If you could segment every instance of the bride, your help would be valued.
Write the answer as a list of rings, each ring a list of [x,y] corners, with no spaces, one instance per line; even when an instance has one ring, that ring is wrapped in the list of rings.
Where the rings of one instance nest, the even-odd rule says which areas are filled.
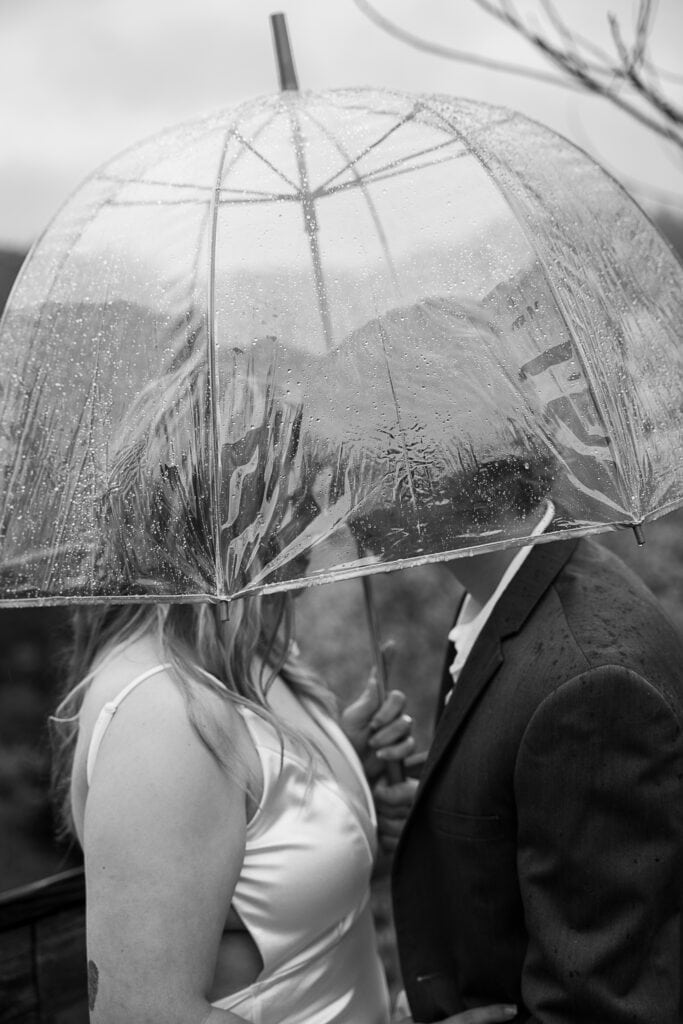
[[[372,679],[356,702],[339,715],[332,695],[303,664],[292,640],[288,596],[234,600],[227,625],[204,603],[92,605],[75,611],[69,691],[54,720],[62,727],[56,766],[65,822],[84,849],[90,1020],[107,1024],[388,1024],[388,997],[369,906],[369,885],[377,848],[377,814],[365,772],[375,781],[388,759],[404,758],[414,747],[403,695],[394,690],[381,703]],[[125,423],[129,432],[114,466],[111,487],[103,501],[101,571],[126,572],[134,595],[151,576],[144,552],[164,550],[181,577],[187,551],[197,547],[199,514],[187,515],[186,493],[206,494],[202,460],[180,459],[173,465],[170,438],[182,438],[206,399],[206,380],[197,366],[160,417],[149,417],[144,398]],[[408,810],[413,786],[386,787],[393,822]],[[456,1022],[510,1019],[481,1011],[451,1019]]]

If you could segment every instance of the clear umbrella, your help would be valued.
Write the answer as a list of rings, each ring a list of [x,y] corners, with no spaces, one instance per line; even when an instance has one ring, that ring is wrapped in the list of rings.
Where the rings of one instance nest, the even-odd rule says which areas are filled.
[[[289,89],[175,128],[130,149],[93,174],[62,209],[27,258],[0,325],[0,605],[149,600],[215,601],[329,581],[528,541],[531,524],[510,498],[509,478],[529,474],[544,480],[559,512],[546,538],[640,525],[683,503],[683,361],[679,337],[683,311],[683,272],[671,249],[620,186],[582,152],[557,135],[513,111],[454,98],[360,89],[312,93]],[[367,554],[353,540],[367,544],[370,512],[388,511],[387,533]],[[329,539],[325,561],[312,572],[305,556]]]

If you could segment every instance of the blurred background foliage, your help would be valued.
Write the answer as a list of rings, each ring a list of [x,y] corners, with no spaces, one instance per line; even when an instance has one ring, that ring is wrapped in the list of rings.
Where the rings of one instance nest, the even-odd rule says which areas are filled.
[[[78,851],[56,844],[48,789],[49,761],[47,718],[56,704],[69,625],[64,609],[0,609],[0,889],[11,888],[78,863]],[[395,641],[396,650],[391,669],[391,684],[406,691],[420,749],[429,743],[448,630],[458,596],[458,586],[443,566],[426,566],[374,577],[374,590],[383,637]],[[297,635],[305,655],[345,702],[362,688],[372,663],[360,580],[308,589],[296,598]],[[645,548],[638,548],[631,532],[603,535],[600,541],[621,555],[644,579],[661,600],[673,621],[683,632],[683,512],[675,513],[647,527]],[[0,250],[0,307],[4,305],[24,254]],[[679,253],[683,255],[683,219],[664,212],[657,222]],[[378,873],[380,915],[388,912],[385,864]]]

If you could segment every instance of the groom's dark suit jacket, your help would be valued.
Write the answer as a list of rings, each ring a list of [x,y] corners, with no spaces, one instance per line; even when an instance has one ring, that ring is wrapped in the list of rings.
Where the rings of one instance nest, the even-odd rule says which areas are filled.
[[[535,547],[503,595],[473,649],[440,719],[414,804],[395,855],[393,874],[394,912],[403,978],[415,1020],[430,1022],[470,1007],[502,1001],[519,1004],[518,1020],[551,1024],[665,1024],[679,1020],[681,871],[683,843],[683,648],[650,591],[616,558],[592,541],[556,541]]]

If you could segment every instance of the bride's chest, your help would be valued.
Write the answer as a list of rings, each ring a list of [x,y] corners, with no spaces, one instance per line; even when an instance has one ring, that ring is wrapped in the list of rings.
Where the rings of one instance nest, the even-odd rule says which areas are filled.
[[[356,754],[338,726],[323,709],[314,708],[311,701],[303,702],[278,678],[269,691],[268,701],[278,720],[288,726],[294,734],[303,738],[309,746],[308,752],[304,747],[290,751],[304,758],[310,754],[315,760],[316,775],[323,780],[332,781],[356,807],[367,813],[368,809],[368,791],[361,778],[362,767]]]

